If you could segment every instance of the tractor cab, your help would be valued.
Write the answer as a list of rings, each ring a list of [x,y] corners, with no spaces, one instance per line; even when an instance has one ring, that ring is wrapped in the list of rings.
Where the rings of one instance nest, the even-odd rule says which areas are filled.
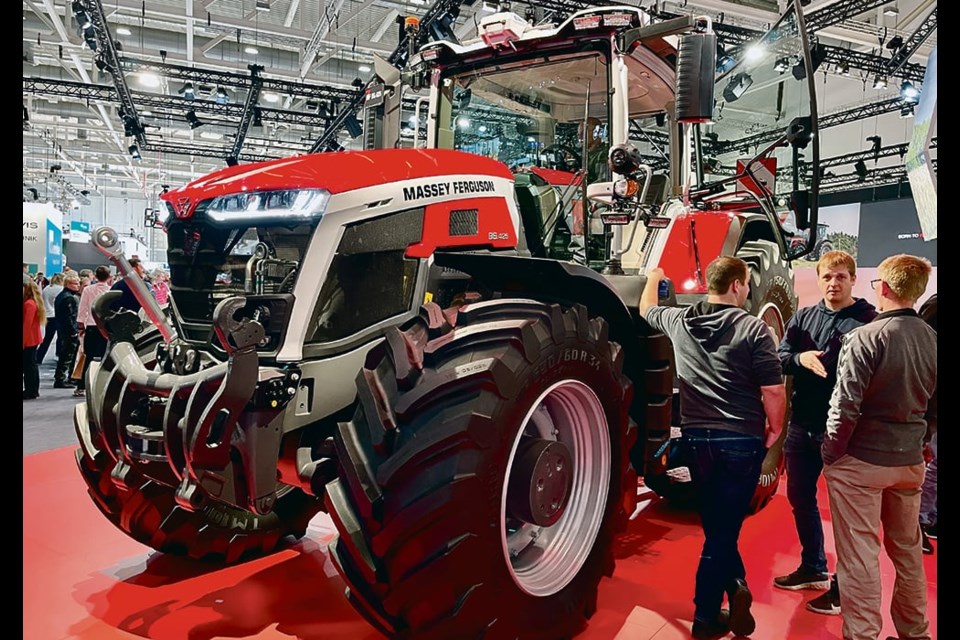
[[[516,198],[528,250],[535,256],[571,260],[615,273],[638,273],[651,266],[665,266],[672,279],[695,283],[689,293],[705,291],[694,240],[683,241],[685,256],[664,256],[667,238],[676,233],[696,236],[697,219],[712,250],[733,252],[751,240],[767,240],[780,246],[783,257],[794,258],[806,250],[786,238],[779,218],[788,202],[800,229],[816,228],[816,180],[816,140],[810,52],[800,23],[791,9],[759,41],[728,50],[719,45],[709,18],[692,16],[657,21],[637,7],[601,7],[581,10],[559,24],[532,25],[513,13],[497,13],[479,21],[477,38],[461,43],[442,41],[427,44],[411,62],[412,78],[431,90],[426,145],[460,150],[503,161],[515,175]],[[630,162],[611,162],[611,151],[630,148],[619,157]]]

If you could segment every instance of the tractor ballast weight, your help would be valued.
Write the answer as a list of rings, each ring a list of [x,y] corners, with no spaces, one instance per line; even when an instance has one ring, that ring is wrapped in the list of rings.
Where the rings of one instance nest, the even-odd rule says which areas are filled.
[[[78,467],[99,510],[121,531],[161,552],[228,561],[273,550],[284,538],[304,536],[309,519],[326,509],[340,534],[329,549],[357,610],[385,635],[412,638],[488,637],[553,639],[573,635],[595,611],[599,580],[614,571],[613,538],[635,512],[638,473],[665,496],[674,490],[675,473],[661,456],[672,440],[676,404],[671,345],[641,318],[639,300],[648,267],[661,266],[673,282],[661,304],[691,305],[707,295],[703,269],[718,254],[737,254],[751,265],[750,310],[780,333],[796,306],[789,255],[770,189],[756,180],[760,157],[751,158],[742,176],[703,181],[701,130],[710,116],[715,49],[709,20],[693,18],[657,23],[636,7],[605,7],[580,11],[559,24],[534,26],[509,13],[484,17],[476,41],[431,43],[414,55],[400,76],[429,82],[426,148],[315,154],[224,169],[164,194],[172,295],[169,310],[158,311],[143,287],[133,286],[147,312],[137,315],[105,296],[94,310],[109,349],[87,372],[87,400],[75,409]],[[668,184],[664,166],[630,145],[630,134],[646,119],[666,124],[679,180]],[[801,18],[778,22],[778,50],[806,51]],[[103,250],[124,274],[130,270],[106,229],[95,232]],[[558,258],[578,237],[587,238],[585,265]],[[674,35],[683,35],[679,63],[695,75],[676,88]],[[401,113],[403,101],[387,87],[381,121]],[[605,140],[615,152],[610,175],[606,155],[585,140]],[[728,194],[738,179],[759,184],[754,194]],[[815,183],[810,206],[816,223]]]

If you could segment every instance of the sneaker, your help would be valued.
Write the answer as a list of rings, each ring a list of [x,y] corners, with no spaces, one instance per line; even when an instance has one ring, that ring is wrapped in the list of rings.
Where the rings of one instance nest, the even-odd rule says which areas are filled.
[[[730,612],[726,610],[721,610],[717,618],[712,622],[703,622],[698,620],[694,620],[691,632],[692,637],[697,640],[716,640],[726,635],[730,630]]]
[[[59,389],[74,389],[75,384],[65,381],[55,381],[52,388]]]
[[[76,388],[78,389],[74,389],[74,391],[72,395],[72,397],[79,398],[84,398],[85,396],[85,391],[82,389]]]
[[[930,555],[934,553],[934,548],[928,533],[927,533],[922,526],[920,529],[921,535],[921,543],[922,553],[926,555]]]
[[[752,634],[757,626],[750,610],[752,603],[752,595],[745,581],[737,578],[734,589],[729,595],[730,610],[729,615],[729,628],[737,636],[748,636]]]
[[[830,582],[830,588],[824,593],[810,601],[806,604],[806,608],[813,612],[825,615],[841,615],[841,609],[838,582],[835,579]]]
[[[789,590],[797,590],[808,589],[825,590],[830,587],[830,580],[827,573],[814,571],[802,565],[795,571],[789,575],[776,577],[774,579],[774,585],[779,588]]]
[[[925,531],[928,538],[932,540],[937,540],[937,526],[938,522],[925,527]]]

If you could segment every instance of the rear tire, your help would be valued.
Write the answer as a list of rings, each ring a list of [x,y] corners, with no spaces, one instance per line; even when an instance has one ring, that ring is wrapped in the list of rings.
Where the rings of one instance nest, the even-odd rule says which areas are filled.
[[[776,346],[782,340],[787,323],[797,309],[798,298],[794,290],[794,281],[790,266],[782,257],[778,246],[771,241],[755,240],[744,244],[736,254],[751,265],[751,287],[746,309],[766,322],[770,329]],[[783,429],[780,440],[768,450],[762,468],[776,473],[776,479],[766,487],[758,485],[750,505],[749,515],[757,513],[770,502],[777,491],[785,467],[782,452],[782,444],[789,412],[789,406],[784,418]],[[788,403],[790,397],[788,388]]]
[[[424,307],[420,317],[388,333],[384,344],[372,352],[358,378],[359,406],[352,423],[341,423],[335,438],[343,474],[327,486],[326,503],[340,534],[331,553],[348,587],[348,598],[373,625],[391,637],[424,639],[469,638],[568,638],[578,631],[595,610],[599,580],[613,571],[613,539],[627,491],[636,491],[626,458],[636,429],[627,416],[633,389],[622,373],[622,349],[607,339],[607,324],[579,306],[569,310],[528,300],[495,300],[467,305],[445,316],[434,304]]]

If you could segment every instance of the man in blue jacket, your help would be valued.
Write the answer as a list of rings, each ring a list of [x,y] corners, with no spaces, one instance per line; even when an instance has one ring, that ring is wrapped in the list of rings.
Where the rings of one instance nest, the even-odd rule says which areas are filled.
[[[838,364],[837,381],[831,399],[822,451],[837,554],[837,569],[842,587],[843,640],[875,640],[882,630],[880,552],[882,528],[883,544],[895,568],[896,576],[890,610],[898,639],[931,640],[927,610],[927,585],[922,561],[919,516],[924,468],[923,447],[930,439],[936,424],[937,358],[937,333],[912,309],[925,290],[932,267],[927,259],[901,254],[881,261],[873,285],[881,314],[872,322],[844,336]]]
[[[817,282],[822,298],[818,304],[800,309],[789,321],[778,351],[784,374],[793,377],[791,412],[784,448],[787,477],[787,495],[792,508],[801,547],[801,563],[794,572],[774,579],[775,587],[790,590],[830,588],[826,593],[810,601],[806,607],[813,612],[835,615],[840,614],[840,599],[836,579],[831,583],[828,576],[822,522],[817,499],[817,485],[823,466],[821,447],[826,427],[829,400],[834,386],[842,336],[874,319],[877,314],[875,307],[865,300],[852,297],[852,292],[856,279],[856,265],[852,256],[842,251],[829,251],[817,263]]]

